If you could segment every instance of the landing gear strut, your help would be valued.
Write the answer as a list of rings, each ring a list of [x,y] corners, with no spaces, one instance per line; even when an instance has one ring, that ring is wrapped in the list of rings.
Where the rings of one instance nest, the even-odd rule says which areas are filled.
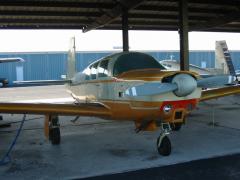
[[[174,131],[179,131],[181,129],[182,125],[182,123],[170,123],[171,130]]]
[[[60,130],[60,126],[58,116],[54,115],[48,115],[44,118],[46,118],[45,123],[46,123],[45,126],[46,130],[45,128],[45,134],[46,134],[53,145],[57,145],[60,144],[61,139]],[[46,127],[47,125],[47,129]]]
[[[157,139],[157,149],[159,154],[165,156],[167,156],[171,154],[171,144],[170,140],[167,136],[169,133],[170,135],[171,128],[169,123],[162,123],[162,132],[161,132],[159,137]]]

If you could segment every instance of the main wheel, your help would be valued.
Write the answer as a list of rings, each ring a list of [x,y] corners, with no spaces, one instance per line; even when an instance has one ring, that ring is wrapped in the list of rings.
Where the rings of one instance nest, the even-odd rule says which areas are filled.
[[[182,125],[182,123],[171,123],[170,126],[173,131],[179,131],[181,129]]]
[[[165,156],[167,156],[171,154],[171,144],[170,139],[166,136],[162,137],[160,135],[157,140],[157,149],[159,154]]]
[[[60,132],[60,128],[52,128],[51,130],[50,128],[49,135],[49,140],[51,140],[51,142],[53,145],[57,145],[60,144],[61,138]]]

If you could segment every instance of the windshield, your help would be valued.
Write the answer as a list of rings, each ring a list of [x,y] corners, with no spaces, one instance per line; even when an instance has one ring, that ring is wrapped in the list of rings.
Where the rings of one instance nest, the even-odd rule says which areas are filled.
[[[120,56],[119,56],[114,65],[113,72],[113,76],[117,76],[122,73],[125,72],[132,70],[144,69],[153,68],[157,68],[162,70],[165,69],[160,63],[151,56],[143,53],[133,52],[131,53],[127,53]]]

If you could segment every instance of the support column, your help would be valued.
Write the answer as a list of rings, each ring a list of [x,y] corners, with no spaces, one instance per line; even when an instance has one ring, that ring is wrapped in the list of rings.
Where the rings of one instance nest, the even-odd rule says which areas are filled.
[[[128,52],[129,50],[129,46],[128,31],[128,10],[125,8],[123,8],[122,19],[122,32],[123,48],[124,53],[125,51]]]
[[[188,22],[188,0],[180,0],[179,3],[179,28],[180,46],[180,70],[189,70],[189,53],[188,36],[189,27]]]

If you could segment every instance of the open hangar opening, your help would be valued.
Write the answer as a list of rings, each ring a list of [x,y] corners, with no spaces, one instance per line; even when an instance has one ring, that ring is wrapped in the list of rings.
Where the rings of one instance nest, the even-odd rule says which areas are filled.
[[[67,65],[67,52],[27,52],[1,53],[0,58],[16,57],[20,57],[24,59],[24,62],[16,63],[2,63],[0,67],[1,77],[8,79],[8,87],[14,86],[14,81],[20,81],[43,80],[61,80],[61,75],[66,75]],[[81,72],[90,64],[99,59],[114,53],[118,53],[120,51],[76,51],[76,65],[77,71]],[[212,50],[189,50],[189,60],[190,64],[195,65],[202,68],[215,68],[215,52]],[[164,50],[160,51],[140,51],[149,54],[159,61],[172,59],[173,60],[179,61],[179,50]],[[240,61],[239,59],[240,55],[240,51],[236,50],[234,51],[230,51],[233,63],[236,70],[240,69]]]
[[[189,70],[188,31],[204,31],[227,32],[239,32],[239,1],[207,1],[203,0],[195,1],[189,1],[185,0],[179,1],[134,1],[51,1],[6,1],[0,2],[1,11],[0,22],[0,28],[5,29],[81,29],[85,32],[95,29],[111,29],[122,30],[123,42],[123,51],[128,51],[128,30],[172,30],[179,31],[180,39],[180,52],[181,70]],[[96,174],[101,174],[101,171],[96,171]],[[110,171],[105,169],[105,173]],[[85,174],[91,175],[89,172]],[[113,153],[117,154],[114,150]]]

